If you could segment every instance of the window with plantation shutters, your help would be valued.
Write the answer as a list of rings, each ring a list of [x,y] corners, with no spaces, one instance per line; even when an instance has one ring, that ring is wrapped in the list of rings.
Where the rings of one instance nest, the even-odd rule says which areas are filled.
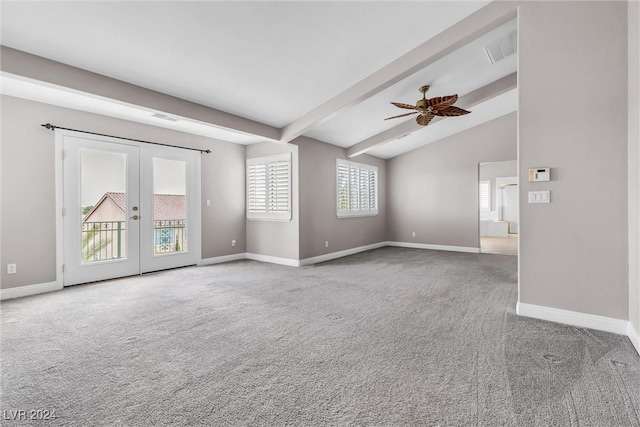
[[[247,166],[246,170],[247,176],[247,218],[265,220],[291,220],[291,153],[286,154],[250,159],[246,159]]]
[[[337,159],[336,165],[337,181],[337,217],[353,216],[378,215],[378,167]]]

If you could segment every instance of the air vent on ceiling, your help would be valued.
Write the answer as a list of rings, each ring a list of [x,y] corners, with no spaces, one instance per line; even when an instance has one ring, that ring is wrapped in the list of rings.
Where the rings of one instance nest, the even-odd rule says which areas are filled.
[[[493,64],[510,56],[517,52],[517,31],[514,30],[485,47],[485,50],[491,63]]]
[[[164,120],[173,122],[177,122],[179,120],[160,113],[155,113],[151,116],[153,117]]]

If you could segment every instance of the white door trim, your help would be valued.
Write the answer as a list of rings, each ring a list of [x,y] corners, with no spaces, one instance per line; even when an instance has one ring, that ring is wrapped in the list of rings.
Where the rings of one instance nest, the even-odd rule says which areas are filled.
[[[63,282],[64,278],[63,271],[64,252],[63,239],[64,234],[62,210],[64,205],[63,192],[64,185],[63,164],[64,160],[63,143],[63,136],[62,131],[55,131],[55,208],[56,228],[55,249],[56,284],[59,289],[63,289]]]

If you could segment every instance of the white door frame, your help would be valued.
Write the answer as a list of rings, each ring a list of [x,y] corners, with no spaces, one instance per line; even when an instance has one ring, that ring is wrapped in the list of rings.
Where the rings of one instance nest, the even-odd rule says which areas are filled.
[[[55,226],[56,232],[55,253],[56,279],[55,283],[58,288],[62,289],[64,285],[64,274],[63,270],[64,256],[64,223],[62,214],[64,206],[64,165],[63,136],[68,135],[86,139],[89,134],[80,132],[56,129],[55,134],[55,213],[56,217]],[[192,242],[194,253],[194,260],[196,264],[200,264],[202,259],[201,253],[201,159],[199,155],[195,163],[195,194],[192,195],[193,203],[196,207],[193,211],[194,225],[194,234]],[[102,136],[98,136],[93,139],[95,139],[122,144],[122,140],[117,138]],[[131,145],[138,146],[142,152],[146,144],[134,141],[126,140],[126,144]]]

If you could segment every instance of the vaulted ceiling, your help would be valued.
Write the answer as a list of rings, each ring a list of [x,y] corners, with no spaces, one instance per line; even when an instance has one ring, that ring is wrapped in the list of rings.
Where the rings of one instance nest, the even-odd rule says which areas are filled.
[[[282,143],[303,135],[346,148],[351,156],[365,153],[390,158],[517,109],[517,93],[515,88],[516,54],[492,65],[483,47],[517,28],[513,16],[488,11],[487,1],[299,2],[262,1],[258,2],[112,2],[96,1],[74,2],[2,2],[1,43],[6,46],[262,123],[277,129]],[[245,129],[174,115],[180,121],[170,122],[152,117],[152,113],[165,113],[172,117],[171,111],[152,111],[140,105],[132,105],[31,80],[2,71],[2,93],[200,134],[247,145],[266,139]],[[412,118],[383,121],[385,117],[403,113],[388,103],[392,101],[414,104],[420,95],[416,88],[428,83],[432,86],[427,97],[459,94],[459,105],[473,110],[473,114],[433,122],[429,127],[418,127]]]

